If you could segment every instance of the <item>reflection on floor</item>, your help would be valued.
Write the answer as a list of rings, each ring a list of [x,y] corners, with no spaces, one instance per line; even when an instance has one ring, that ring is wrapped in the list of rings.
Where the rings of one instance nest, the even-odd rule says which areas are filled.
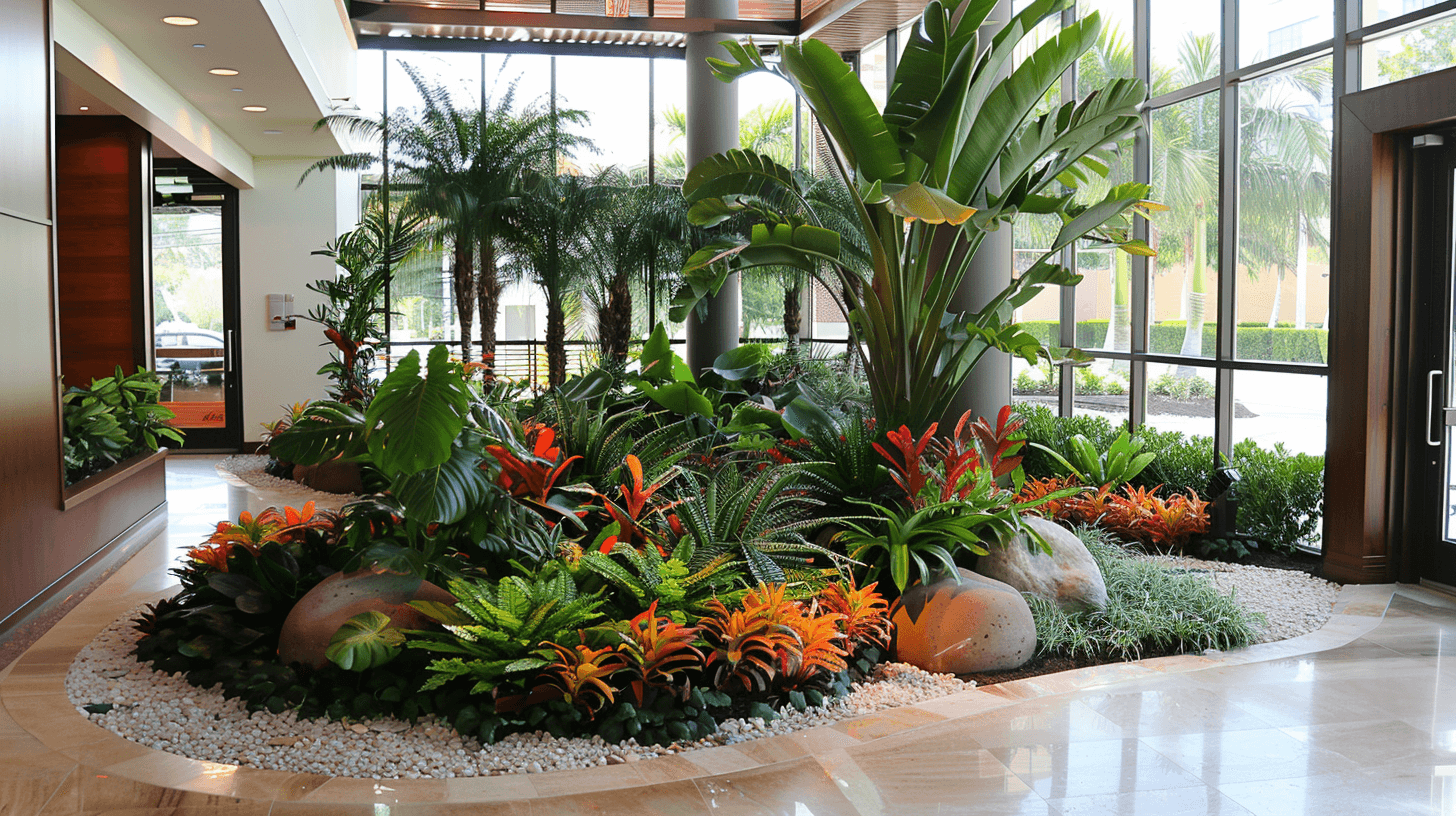
[[[1217,658],[1186,658],[1012,684],[891,712],[815,733],[589,771],[504,778],[416,783],[337,779],[188,762],[119,740],[84,721],[55,693],[70,656],[118,611],[169,589],[167,570],[181,549],[197,543],[218,520],[261,507],[255,496],[217,480],[210,459],[175,457],[168,462],[171,527],[0,677],[0,814],[409,814],[782,814],[788,816],[951,814],[1210,814],[1242,814],[1456,814],[1456,714],[1456,665],[1456,602],[1411,587],[1355,588],[1329,626],[1300,645],[1290,642]]]

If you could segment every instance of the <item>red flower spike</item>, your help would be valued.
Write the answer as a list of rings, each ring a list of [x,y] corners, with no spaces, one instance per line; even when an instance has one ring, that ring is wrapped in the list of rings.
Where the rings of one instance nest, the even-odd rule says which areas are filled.
[[[920,494],[930,479],[924,468],[922,457],[938,427],[938,423],[932,423],[920,440],[917,442],[907,426],[902,425],[899,430],[887,433],[886,437],[900,453],[902,461],[897,461],[895,457],[878,443],[873,443],[873,448],[890,463],[892,478],[906,493],[910,501],[917,506],[923,505],[924,499]]]

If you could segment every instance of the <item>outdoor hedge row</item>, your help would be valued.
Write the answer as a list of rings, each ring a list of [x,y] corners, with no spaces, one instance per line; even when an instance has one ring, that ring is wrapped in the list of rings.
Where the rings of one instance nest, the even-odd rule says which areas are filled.
[[[1322,364],[1328,361],[1328,332],[1322,328],[1299,329],[1283,325],[1271,329],[1265,324],[1241,324],[1237,327],[1236,346],[1238,359]],[[1185,328],[1185,321],[1166,321],[1150,325],[1150,352],[1157,354],[1181,354]],[[1077,322],[1075,345],[1084,349],[1099,349],[1104,344],[1108,320],[1087,320]],[[1054,345],[1059,338],[1057,321],[1028,321],[1019,324],[1044,344]],[[1203,327],[1203,354],[1211,356],[1216,342],[1216,324],[1207,321]]]

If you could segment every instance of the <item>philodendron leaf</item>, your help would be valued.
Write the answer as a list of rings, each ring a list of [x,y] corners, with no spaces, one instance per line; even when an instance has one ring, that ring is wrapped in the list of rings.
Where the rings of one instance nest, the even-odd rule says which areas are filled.
[[[387,663],[397,656],[404,641],[404,635],[398,630],[389,628],[390,617],[378,611],[367,611],[349,618],[331,638],[324,654],[329,660],[345,670],[362,671]]]
[[[695,414],[710,417],[714,415],[713,406],[710,400],[706,397],[692,383],[678,382],[658,387],[642,382],[637,385],[645,394],[660,406],[681,415],[690,416]]]
[[[451,456],[454,441],[464,427],[471,400],[470,391],[458,369],[449,359],[447,346],[437,345],[430,351],[424,377],[420,377],[419,352],[411,351],[383,381],[366,413],[366,425],[370,430],[369,451],[375,465],[388,475],[412,474],[444,464]]]

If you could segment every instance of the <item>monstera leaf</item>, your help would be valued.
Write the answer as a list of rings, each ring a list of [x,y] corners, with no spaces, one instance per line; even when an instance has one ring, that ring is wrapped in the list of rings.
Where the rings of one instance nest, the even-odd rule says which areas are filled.
[[[388,628],[391,622],[389,616],[377,611],[367,611],[349,618],[331,638],[324,656],[343,669],[361,672],[388,663],[398,655],[404,642],[404,635],[398,630]]]
[[[382,382],[365,418],[369,432],[369,451],[374,464],[389,477],[412,474],[443,465],[450,459],[455,440],[464,427],[471,402],[470,391],[458,369],[448,358],[448,348],[438,344],[430,351],[424,377],[420,376],[419,353],[412,350]]]

